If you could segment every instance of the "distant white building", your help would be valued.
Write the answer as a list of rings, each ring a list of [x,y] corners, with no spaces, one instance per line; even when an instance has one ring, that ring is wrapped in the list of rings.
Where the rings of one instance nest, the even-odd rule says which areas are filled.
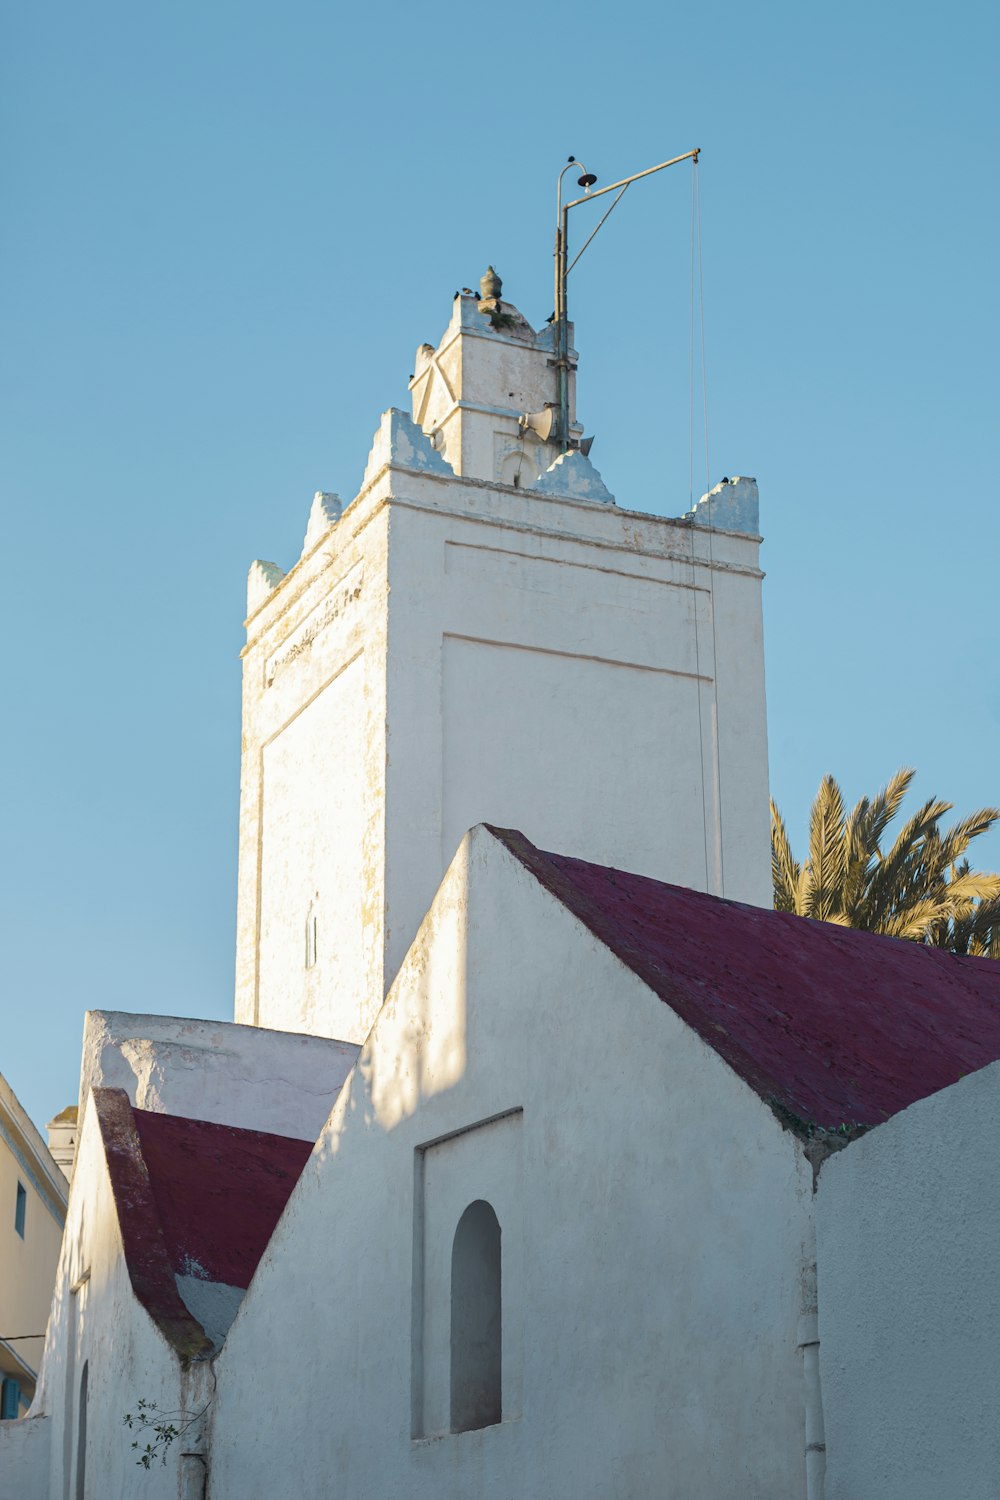
[[[93,1012],[86,1019],[75,1176],[38,1390],[28,1416],[0,1425],[0,1493],[24,1500],[270,1500],[285,1493],[430,1500],[648,1500],[996,1500],[995,1402],[1000,1304],[991,1273],[1000,1217],[988,1147],[1000,1102],[1000,967],[771,911],[756,484],[729,480],[673,521],[615,504],[584,450],[570,391],[573,446],[552,452],[545,415],[554,393],[551,340],[502,300],[492,271],[479,297],[460,296],[441,344],[421,346],[411,384],[415,411],[384,415],[356,501],[316,496],[298,563],[252,568],[245,661],[236,1023]]]

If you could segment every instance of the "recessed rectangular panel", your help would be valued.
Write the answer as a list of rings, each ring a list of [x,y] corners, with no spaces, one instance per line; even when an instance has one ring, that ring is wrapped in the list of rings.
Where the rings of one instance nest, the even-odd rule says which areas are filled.
[[[695,578],[691,567],[675,560],[668,565],[675,576],[629,572],[627,555],[596,556],[590,564],[496,548],[450,543],[445,547],[445,600],[448,618],[457,622],[451,633],[477,639],[519,642],[526,646],[682,673],[711,675],[712,624],[710,594]]]
[[[452,1430],[452,1284],[456,1236],[460,1224],[470,1207],[487,1205],[500,1230],[502,1358],[502,1420],[512,1420],[521,1414],[524,1275],[523,1252],[523,1200],[522,1111],[516,1110],[458,1132],[417,1150],[415,1166],[413,1371],[413,1436],[433,1436]]]
[[[494,642],[448,637],[443,641],[444,713],[442,861],[445,866],[468,828],[482,822],[516,828],[541,847],[688,885],[705,870],[706,821],[703,787],[714,790],[710,772],[713,747],[712,684],[685,674]]]

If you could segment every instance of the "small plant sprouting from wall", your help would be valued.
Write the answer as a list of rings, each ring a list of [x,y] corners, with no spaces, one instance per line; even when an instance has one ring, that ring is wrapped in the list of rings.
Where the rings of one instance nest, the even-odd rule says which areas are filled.
[[[198,1412],[182,1410],[164,1412],[158,1408],[157,1403],[139,1397],[135,1412],[126,1412],[123,1417],[124,1425],[140,1435],[130,1445],[137,1454],[136,1464],[148,1470],[156,1463],[166,1464],[168,1452],[176,1439],[184,1434],[205,1415],[210,1401]],[[142,1444],[143,1437],[151,1439]]]

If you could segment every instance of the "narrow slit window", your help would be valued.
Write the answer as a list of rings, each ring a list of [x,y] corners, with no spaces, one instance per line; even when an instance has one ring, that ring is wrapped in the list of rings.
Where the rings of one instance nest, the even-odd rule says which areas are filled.
[[[318,939],[318,914],[315,904],[309,908],[306,920],[305,941],[305,968],[313,968],[317,961]]]
[[[24,1184],[18,1181],[16,1191],[15,1220],[15,1230],[22,1240],[25,1236],[27,1193]]]
[[[479,1199],[467,1207],[457,1225],[452,1252],[451,1301],[451,1429],[455,1432],[470,1431],[499,1423],[502,1418],[502,1331],[501,1228],[491,1204]]]

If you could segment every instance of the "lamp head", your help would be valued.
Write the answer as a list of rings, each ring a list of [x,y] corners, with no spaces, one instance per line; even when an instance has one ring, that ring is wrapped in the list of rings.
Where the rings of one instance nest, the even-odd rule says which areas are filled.
[[[596,175],[585,171],[578,179],[578,185],[586,190],[593,186],[598,180]]]

